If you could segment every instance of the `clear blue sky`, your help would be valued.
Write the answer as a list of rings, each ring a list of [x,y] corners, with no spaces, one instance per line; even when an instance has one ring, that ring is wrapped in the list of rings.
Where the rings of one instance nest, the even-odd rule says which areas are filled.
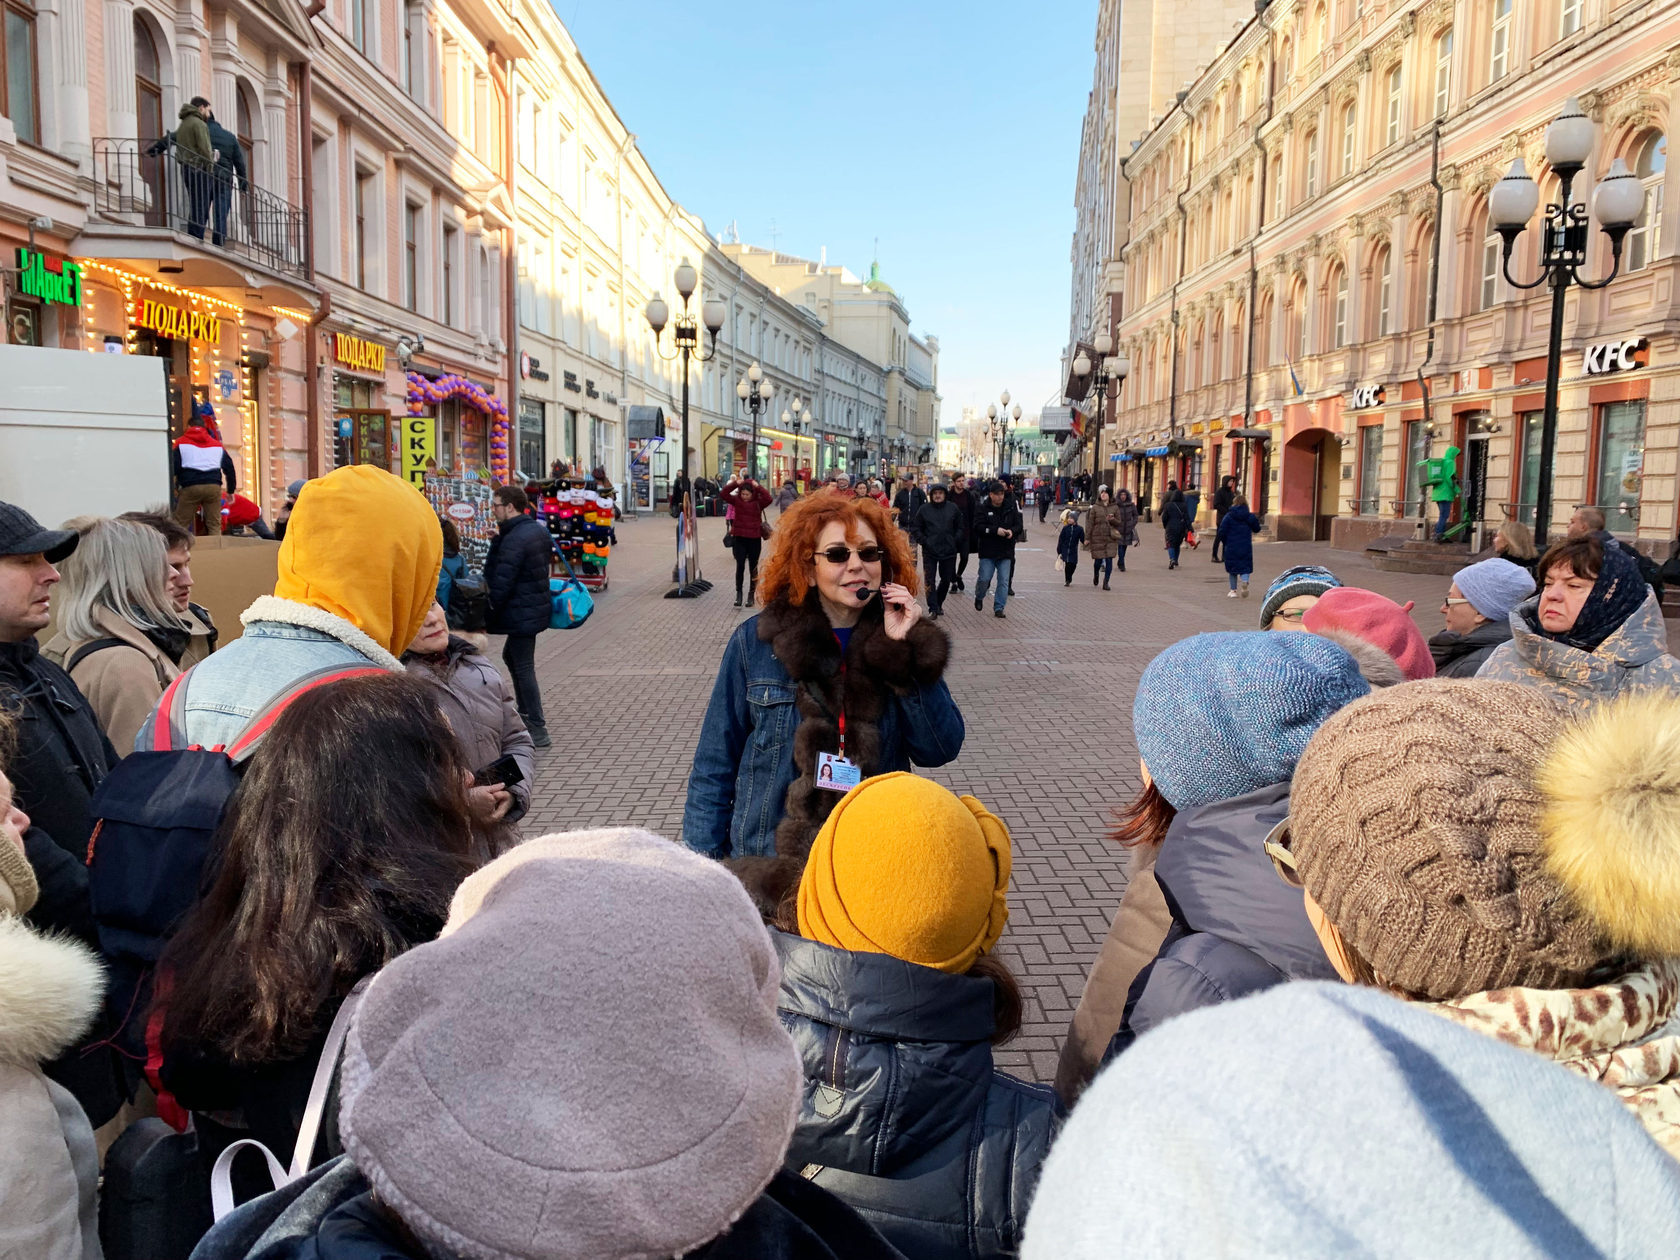
[[[1054,389],[1069,316],[1069,257],[1080,128],[1092,79],[1096,0],[886,2],[858,0],[827,4],[741,0],[719,7],[658,0],[554,0],[557,11],[668,192],[718,234],[734,220],[744,242],[776,247],[814,260],[826,245],[828,259],[866,277],[877,237],[882,275],[901,294],[916,330],[941,339],[940,383],[945,422],[958,420],[963,405],[988,403],[1006,388],[1033,412]]]

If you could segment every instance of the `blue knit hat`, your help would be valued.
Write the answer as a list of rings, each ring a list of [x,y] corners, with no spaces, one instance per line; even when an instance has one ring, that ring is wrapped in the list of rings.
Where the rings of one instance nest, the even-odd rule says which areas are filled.
[[[1536,588],[1534,580],[1524,568],[1502,558],[1489,558],[1461,569],[1454,574],[1453,581],[1477,613],[1491,621],[1504,622],[1515,608],[1534,593]]]
[[[1179,811],[1236,797],[1289,779],[1313,732],[1339,709],[1371,691],[1353,656],[1329,639],[1309,634],[1249,632],[1204,633],[1178,642],[1158,655],[1144,671],[1134,704],[1134,737],[1141,759],[1162,795]]]
[[[1266,629],[1280,606],[1292,598],[1305,595],[1322,595],[1325,591],[1344,585],[1331,571],[1321,566],[1303,565],[1288,568],[1276,578],[1268,588],[1260,610],[1260,628]]]

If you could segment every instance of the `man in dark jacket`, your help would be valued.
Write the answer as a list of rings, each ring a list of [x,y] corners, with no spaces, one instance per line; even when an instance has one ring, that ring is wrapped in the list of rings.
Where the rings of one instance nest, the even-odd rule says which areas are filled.
[[[1235,478],[1227,475],[1222,480],[1213,500],[1216,527],[1214,543],[1212,550],[1212,560],[1217,563],[1221,558],[1221,542],[1217,527],[1222,524],[1226,513],[1230,510],[1236,497]]]
[[[235,189],[245,190],[249,188],[249,177],[243,148],[235,134],[224,127],[216,120],[212,111],[207,107],[204,112],[212,147],[216,155],[212,237],[212,244],[221,246],[225,238],[231,203],[232,194]]]
[[[221,440],[212,430],[214,415],[210,403],[195,403],[183,435],[172,444],[170,452],[170,474],[176,490],[174,511],[177,522],[190,531],[201,508],[207,534],[221,534],[222,485],[224,481],[229,495],[237,490],[237,480],[234,465]]]
[[[952,477],[949,498],[959,507],[964,525],[959,541],[958,562],[951,590],[961,592],[966,589],[964,575],[972,551],[975,496],[970,490],[965,475],[959,472]]]
[[[1169,569],[1176,569],[1179,565],[1179,554],[1188,532],[1190,521],[1183,494],[1179,489],[1176,482],[1169,482],[1161,507],[1161,518],[1169,559]]]
[[[976,509],[974,534],[979,558],[979,579],[974,602],[977,611],[982,608],[987,589],[995,575],[997,586],[994,601],[994,617],[1004,618],[1012,573],[1016,544],[1023,532],[1023,518],[1005,482],[999,480],[989,483],[987,496]]]
[[[927,497],[923,490],[915,484],[910,474],[904,474],[893,500],[893,508],[898,525],[909,535],[913,547],[921,544],[919,517],[922,509],[926,505]]]
[[[483,571],[491,604],[490,630],[507,635],[502,655],[513,681],[517,708],[538,749],[552,746],[546,727],[541,692],[534,670],[535,637],[549,627],[551,608],[549,564],[553,541],[541,522],[527,514],[529,503],[523,490],[513,486],[500,486],[495,492],[492,514],[498,522],[498,536],[492,540]]]
[[[936,618],[943,616],[943,603],[956,578],[956,562],[959,548],[966,543],[968,525],[961,508],[949,498],[946,482],[936,479],[928,489],[928,502],[920,509],[919,518],[925,577],[930,616]]]
[[[13,800],[31,819],[23,837],[24,851],[40,887],[40,896],[26,917],[34,927],[68,934],[90,945],[98,945],[89,905],[85,860],[92,822],[89,806],[93,793],[117,759],[86,699],[60,667],[40,655],[35,635],[49,624],[51,589],[60,579],[55,565],[74,551],[79,537],[70,530],[46,530],[21,508],[0,501],[0,709],[16,718],[11,755],[0,755],[0,769],[11,782]],[[96,1127],[113,1116],[121,1101],[115,1059],[108,1053],[85,1053],[74,1048],[49,1068],[49,1075],[76,1095]]]

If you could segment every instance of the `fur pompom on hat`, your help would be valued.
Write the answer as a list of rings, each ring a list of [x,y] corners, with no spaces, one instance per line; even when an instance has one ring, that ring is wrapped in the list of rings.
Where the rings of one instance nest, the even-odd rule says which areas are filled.
[[[1643,959],[1680,956],[1680,699],[1666,693],[1644,691],[1598,707],[1556,741],[1537,777],[1544,801],[1541,823],[1550,871],[1603,930],[1612,944]]]
[[[903,771],[866,779],[837,804],[814,841],[798,891],[798,926],[804,938],[849,951],[879,953],[952,974],[965,973],[998,942],[1008,919],[1007,893],[1011,869],[1011,840],[1007,827],[972,796],[959,797],[932,781]]]
[[[1536,774],[1568,718],[1546,692],[1520,684],[1432,678],[1385,690],[1350,706],[1323,724],[1302,756],[1293,780],[1290,804],[1290,843],[1304,887],[1350,947],[1386,982],[1411,995],[1440,1001],[1505,987],[1562,988],[1576,985],[1617,955],[1598,925],[1550,873],[1539,829],[1542,800]],[[1581,839],[1600,843],[1600,833],[1590,830]]]
[[[444,935],[399,957],[377,974],[355,1014],[343,1056],[340,1126],[346,1150],[381,1198],[433,1254],[506,1260],[613,1260],[684,1255],[724,1232],[750,1208],[782,1166],[799,1106],[802,1072],[797,1053],[776,1012],[780,970],[771,940],[743,887],[723,866],[642,830],[616,829],[552,835],[525,843],[469,878],[456,897]]]

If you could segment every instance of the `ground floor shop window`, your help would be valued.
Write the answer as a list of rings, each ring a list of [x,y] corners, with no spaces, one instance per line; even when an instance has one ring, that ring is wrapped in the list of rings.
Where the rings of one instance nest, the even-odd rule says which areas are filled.
[[[524,399],[520,401],[518,440],[518,468],[527,478],[540,479],[547,475],[545,445],[545,404],[539,400]]]
[[[578,459],[578,428],[579,414],[576,410],[568,408],[563,411],[560,438],[560,458],[573,465]]]
[[[592,447],[588,470],[592,472],[595,467],[602,467],[607,471],[609,479],[614,475],[613,470],[616,465],[616,442],[617,426],[614,422],[593,418],[591,427],[592,431]],[[740,462],[745,463],[745,449],[739,452]]]
[[[1518,490],[1515,516],[1518,521],[1531,527],[1534,523],[1539,492],[1543,435],[1543,411],[1524,412],[1519,419],[1521,448],[1521,460],[1518,479]]]
[[[1643,399],[1605,404],[1599,408],[1598,458],[1595,502],[1605,512],[1608,529],[1614,532],[1631,532],[1637,527],[1642,470],[1646,403]]]
[[[1374,515],[1380,513],[1380,483],[1383,442],[1383,427],[1380,423],[1363,427],[1359,431],[1359,491],[1358,514],[1363,515]]]
[[[1429,442],[1430,436],[1422,420],[1407,423],[1405,427],[1406,436],[1405,463],[1403,475],[1404,501],[1401,515],[1406,516],[1416,515],[1421,509],[1420,505],[1422,490],[1420,476],[1420,463],[1428,457]]]

